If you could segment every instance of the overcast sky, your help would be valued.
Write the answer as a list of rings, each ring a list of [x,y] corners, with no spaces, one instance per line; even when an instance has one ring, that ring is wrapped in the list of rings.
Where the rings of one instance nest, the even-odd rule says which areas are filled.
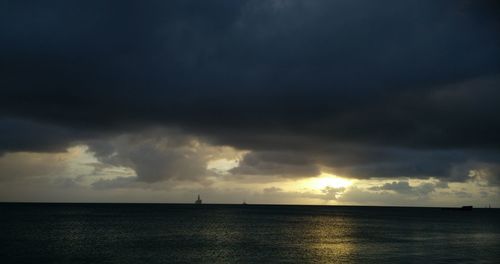
[[[454,206],[459,205],[500,206],[500,3],[492,0],[387,0],[227,0],[199,1],[191,0],[153,1],[8,1],[0,1],[0,201],[117,202],[193,202],[198,193],[208,203],[265,203]]]

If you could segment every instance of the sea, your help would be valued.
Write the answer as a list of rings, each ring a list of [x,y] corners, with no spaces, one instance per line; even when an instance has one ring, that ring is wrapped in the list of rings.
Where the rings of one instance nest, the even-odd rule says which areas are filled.
[[[143,204],[63,204],[29,203],[0,203],[0,263],[220,263],[479,263],[500,263],[500,209],[474,209],[470,211],[447,211],[435,208],[337,206],[239,205]]]

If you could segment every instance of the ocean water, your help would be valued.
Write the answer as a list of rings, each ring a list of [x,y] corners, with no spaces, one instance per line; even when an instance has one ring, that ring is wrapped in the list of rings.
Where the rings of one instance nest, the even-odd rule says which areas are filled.
[[[443,211],[437,208],[365,207],[225,205],[124,204],[0,204],[0,263],[281,263],[500,263],[500,209],[475,209],[469,212],[461,211]]]

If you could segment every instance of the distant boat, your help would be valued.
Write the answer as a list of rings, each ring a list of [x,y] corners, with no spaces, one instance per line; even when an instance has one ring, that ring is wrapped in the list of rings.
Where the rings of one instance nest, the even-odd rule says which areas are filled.
[[[247,205],[247,204],[244,200],[242,204],[243,205]]]
[[[202,200],[200,199],[200,195],[198,195],[198,197],[196,201],[195,200],[195,204],[200,205],[202,204]]]
[[[474,206],[461,206],[463,207],[455,208],[442,208],[442,210],[446,210],[461,211],[472,211],[473,207]]]

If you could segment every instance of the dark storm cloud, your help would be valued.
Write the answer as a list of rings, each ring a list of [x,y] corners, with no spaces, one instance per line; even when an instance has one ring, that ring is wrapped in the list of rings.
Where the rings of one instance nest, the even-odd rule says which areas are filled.
[[[245,175],[268,175],[288,177],[294,177],[315,176],[319,174],[320,170],[313,160],[300,153],[301,154],[296,154],[289,152],[251,152],[244,156],[244,157],[240,162],[238,167],[230,170],[231,173]]]
[[[310,1],[195,1],[178,1],[4,1],[0,9],[0,152],[25,150],[42,151],[60,150],[75,142],[89,142],[99,158],[108,161],[117,148],[93,143],[106,141],[110,136],[132,131],[139,134],[145,128],[153,126],[178,127],[190,134],[201,136],[212,144],[228,145],[252,151],[233,172],[244,174],[316,174],[321,165],[353,177],[436,177],[465,180],[471,164],[487,163],[491,169],[500,161],[500,123],[497,117],[500,112],[500,60],[499,7],[496,1],[370,1],[366,0]],[[195,159],[193,171],[174,172],[172,168],[185,164],[184,153],[160,151],[153,145],[132,145],[131,149],[119,149],[123,155],[120,164],[127,164],[137,171],[140,180],[154,182],[168,174],[191,178],[203,171],[204,158]]]
[[[0,155],[7,151],[33,151],[50,152],[65,151],[67,144],[83,138],[91,137],[92,135],[88,133],[83,133],[79,131],[59,126],[37,122],[13,119],[0,119]]]

